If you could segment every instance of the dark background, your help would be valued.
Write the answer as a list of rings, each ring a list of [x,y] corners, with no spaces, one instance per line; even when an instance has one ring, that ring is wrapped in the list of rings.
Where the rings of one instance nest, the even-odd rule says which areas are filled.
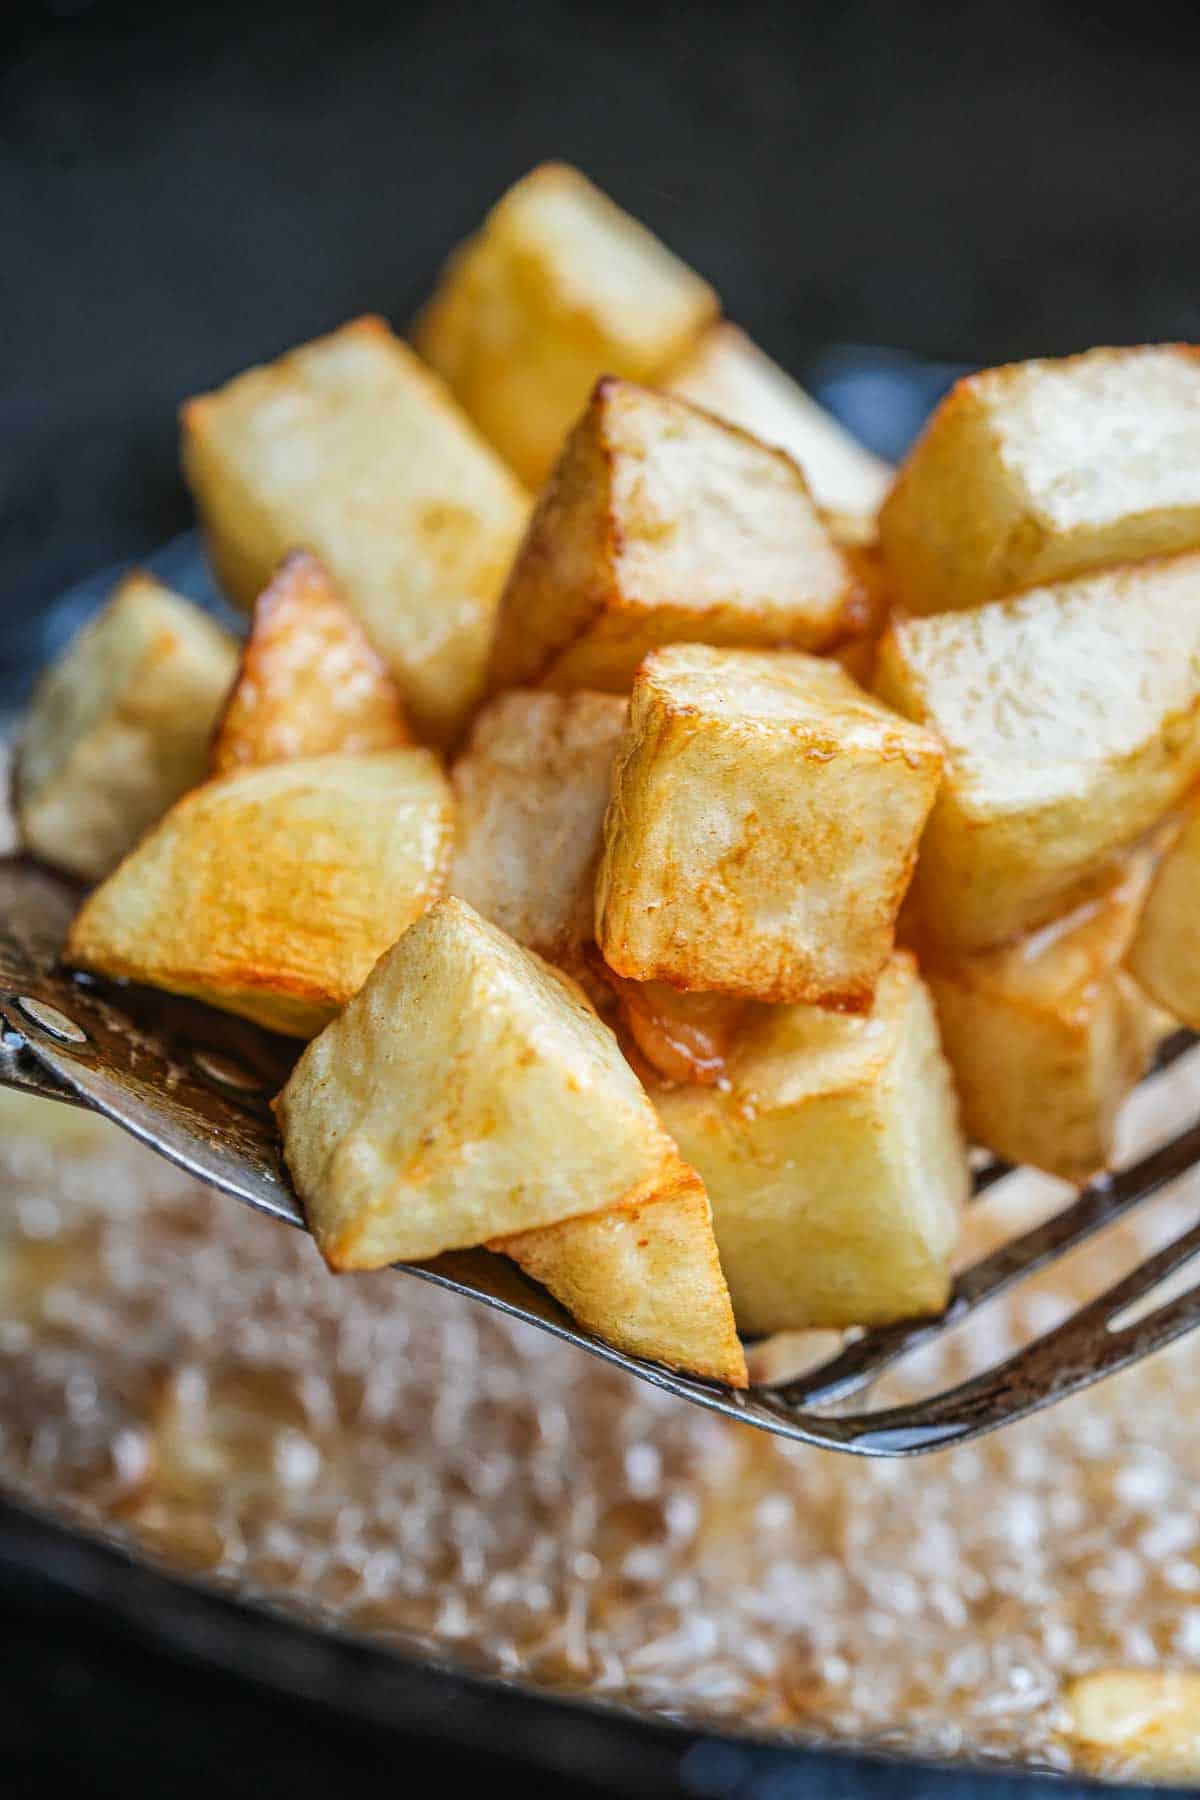
[[[576,162],[716,283],[730,313],[801,375],[826,344],[848,341],[984,362],[1131,339],[1200,336],[1200,183],[1197,179],[1197,11],[1194,5],[881,4],[871,0],[786,5],[471,3],[225,7],[64,1],[16,10],[0,81],[0,597],[20,612],[93,567],[160,542],[189,518],[175,467],[174,411],[180,399],[366,308],[406,321],[447,251],[510,180],[547,155]]]
[[[366,308],[405,323],[447,251],[511,179],[548,155],[576,162],[715,282],[730,312],[785,364],[835,398],[839,370],[876,366],[848,346],[886,346],[944,361],[987,362],[1108,342],[1200,336],[1200,43],[1195,5],[887,5],[861,0],[790,6],[472,4],[254,7],[60,2],[8,8],[0,25],[0,658],[65,584],[116,558],[141,554],[190,521],[175,462],[174,409],[181,398]],[[193,1673],[52,1583],[19,1574],[30,1546],[0,1517],[0,1781],[8,1793],[41,1792],[63,1777],[69,1792],[323,1792],[496,1774],[459,1745],[430,1759],[324,1714]],[[796,1784],[765,1776],[762,1793],[865,1794],[865,1776],[807,1770]],[[698,1792],[750,1793],[741,1776],[704,1763]],[[920,1774],[895,1778],[890,1794],[933,1792]],[[453,1741],[454,1719],[426,1721]]]

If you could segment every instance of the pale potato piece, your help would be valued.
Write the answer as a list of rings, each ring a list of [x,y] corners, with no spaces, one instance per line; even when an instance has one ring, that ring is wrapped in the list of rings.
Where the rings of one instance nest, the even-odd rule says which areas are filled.
[[[1111,1777],[1119,1775],[1148,1781],[1185,1782],[1200,1779],[1200,1671],[1108,1668],[1096,1671],[1071,1681],[1063,1696],[1065,1711],[1064,1733],[1088,1766]]]
[[[880,515],[881,544],[899,604],[914,613],[957,609],[1101,568],[1200,546],[1200,351],[1191,345],[1102,348],[1058,361],[1032,361],[986,371],[962,380],[944,400],[904,464]]]
[[[1154,853],[1144,848],[1132,854],[1114,883],[1090,902],[1011,945],[975,955],[922,955],[921,966],[936,1005],[943,1046],[957,1086],[967,1136],[1009,1162],[1027,1163],[1079,1184],[1111,1163],[1118,1110],[1147,1067],[1160,1034],[1157,1010],[1123,967],[1154,872]]]
[[[16,803],[21,839],[34,854],[87,880],[101,880],[182,794],[205,776],[209,738],[238,664],[235,641],[203,612],[147,574],[128,575],[100,613],[87,623],[39,681],[25,722],[17,758]]]
[[[520,683],[626,692],[646,652],[672,641],[821,650],[857,626],[860,606],[857,584],[810,498],[800,471],[790,458],[683,402],[607,376],[598,383],[540,498],[502,598],[491,662],[491,683],[499,688]]]
[[[814,498],[823,509],[852,519],[873,518],[884,500],[894,472],[889,464],[872,453],[731,322],[719,321],[708,328],[664,383],[666,391],[705,409],[788,453],[801,467]]]
[[[935,731],[946,748],[946,774],[922,843],[916,883],[926,927],[944,941],[964,949],[984,949],[1038,927],[1102,885],[1114,859],[1179,802],[1200,772],[1200,555],[1188,555],[1096,575],[962,613],[896,620],[880,646],[875,685],[884,701]]]
[[[457,847],[449,888],[521,944],[554,962],[571,961],[593,939],[594,879],[603,839],[603,820],[610,793],[613,759],[627,719],[627,702],[615,696],[584,692],[568,695],[514,690],[498,697],[481,711],[450,773],[458,805]]]
[[[531,489],[541,486],[597,378],[606,373],[649,382],[679,358],[719,309],[712,289],[577,171],[561,164],[544,164],[530,172],[501,198],[478,234],[456,250],[413,333],[417,349],[443,377],[479,428]]]
[[[878,981],[872,1010],[856,1016],[805,1006],[764,1009],[741,1039],[722,1087],[666,1087],[653,1091],[659,1114],[684,1156],[700,1172],[710,1196],[719,1251],[740,1329],[745,1333],[876,1324],[940,1310],[948,1298],[951,1262],[970,1181],[950,1076],[940,1049],[933,1009],[911,954],[898,952]]]
[[[377,318],[363,318],[231,381],[219,391],[188,401],[182,410],[182,456],[218,574],[232,596],[249,608],[285,554],[300,547],[318,555],[343,599],[397,677],[419,730],[439,742],[452,740],[480,695],[500,589],[527,518],[528,499],[505,466],[479,437],[441,383]]]
[[[276,1104],[287,1160],[320,1250],[333,1268],[360,1269],[425,1258],[620,1204],[637,1205],[676,1187],[681,1161],[613,1038],[574,985],[454,897],[430,908],[379,963],[359,994],[305,1052]]]
[[[687,1169],[675,1189],[643,1203],[616,1208],[494,1241],[490,1248],[506,1253],[546,1288],[587,1330],[624,1351],[736,1387],[747,1385],[746,1364],[713,1234],[711,1211],[702,1181]]]
[[[894,925],[940,776],[942,753],[937,741],[866,696],[836,664],[796,653],[753,653],[679,645],[648,657],[635,683],[628,730],[616,767],[596,896],[597,940],[606,962],[621,975],[767,1000],[864,1005],[892,948]]]
[[[1166,856],[1156,878],[1130,952],[1129,963],[1133,974],[1155,1001],[1193,1030],[1200,1030],[1200,797],[1194,797],[1187,808],[1183,830],[1174,848]]]
[[[337,752],[356,753],[400,747],[411,742],[398,685],[354,618],[343,606],[319,560],[304,552],[295,552],[282,563],[255,604],[251,627],[235,683],[217,727],[210,759],[213,774],[223,774],[240,767]]]
[[[452,845],[453,799],[435,756],[427,750],[404,750],[306,759],[248,769],[207,783],[185,796],[84,905],[69,933],[64,959],[75,966],[201,999],[286,1034],[309,1038],[358,990],[378,958],[443,889]]]

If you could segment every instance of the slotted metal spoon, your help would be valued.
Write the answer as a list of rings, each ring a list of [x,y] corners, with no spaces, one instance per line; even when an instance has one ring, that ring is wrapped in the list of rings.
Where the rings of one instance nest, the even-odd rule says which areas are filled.
[[[1038,1411],[1164,1347],[1200,1322],[1200,1284],[1125,1322],[1126,1315],[1200,1251],[1200,1223],[1184,1232],[1050,1332],[981,1374],[925,1399],[876,1410],[844,1410],[884,1370],[1116,1220],[1200,1161],[1200,1119],[1134,1165],[1085,1187],[1061,1212],[1003,1245],[959,1275],[945,1315],[866,1332],[805,1375],[736,1392],[621,1353],[579,1328],[556,1302],[505,1259],[482,1250],[449,1254],[403,1270],[542,1328],[686,1400],[782,1436],[829,1449],[875,1456],[909,1456],[961,1443]],[[100,1112],[198,1179],[290,1225],[305,1228],[303,1211],[289,1183],[267,1101],[285,1079],[299,1046],[204,1006],[143,990],[103,984],[63,969],[57,957],[80,895],[74,885],[24,858],[0,858],[0,1084]],[[1172,1060],[1196,1040],[1181,1032],[1164,1047],[1159,1063]],[[977,1176],[978,1193],[1009,1171],[995,1163]]]

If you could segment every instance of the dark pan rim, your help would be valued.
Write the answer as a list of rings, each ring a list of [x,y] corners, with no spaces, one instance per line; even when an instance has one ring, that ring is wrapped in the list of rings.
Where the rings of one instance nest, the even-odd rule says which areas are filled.
[[[337,1717],[490,1755],[561,1777],[606,1786],[606,1771],[617,1784],[608,1789],[635,1797],[679,1790],[716,1795],[749,1792],[744,1782],[770,1773],[772,1795],[781,1776],[795,1779],[797,1795],[813,1791],[801,1783],[805,1772],[836,1771],[866,1800],[913,1794],[912,1777],[929,1777],[919,1792],[951,1800],[966,1778],[1002,1792],[1064,1791],[1114,1796],[1178,1793],[1178,1788],[1114,1786],[1080,1774],[1065,1774],[1011,1761],[967,1756],[954,1760],[908,1757],[835,1742],[789,1743],[721,1722],[657,1716],[626,1702],[562,1691],[471,1669],[415,1644],[369,1636],[331,1620],[306,1617],[299,1606],[218,1578],[175,1567],[120,1534],[92,1526],[0,1482],[0,1568],[17,1579],[30,1576],[100,1610],[149,1648],[166,1652],[182,1663],[229,1675]]]

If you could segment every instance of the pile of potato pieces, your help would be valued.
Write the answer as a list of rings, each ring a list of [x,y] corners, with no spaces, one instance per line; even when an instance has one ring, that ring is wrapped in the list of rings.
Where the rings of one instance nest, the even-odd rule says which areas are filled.
[[[18,767],[18,808],[27,847],[93,881],[65,951],[77,966],[198,997],[310,1042],[276,1105],[290,1169],[329,1266],[357,1270],[483,1244],[509,1255],[595,1334],[631,1352],[736,1386],[747,1379],[738,1333],[855,1327],[943,1308],[969,1179],[964,1137],[1079,1182],[1110,1163],[1120,1105],[1174,1017],[1200,1028],[1200,945],[1189,907],[1200,842],[1200,461],[1200,362],[1186,346],[1101,351],[968,377],[943,404],[895,479],[726,320],[706,284],[575,171],[551,164],[518,182],[453,260],[413,335],[425,365],[377,319],[357,321],[183,407],[183,455],[217,572],[254,616],[244,649],[148,578],[134,577],[42,682]]]

